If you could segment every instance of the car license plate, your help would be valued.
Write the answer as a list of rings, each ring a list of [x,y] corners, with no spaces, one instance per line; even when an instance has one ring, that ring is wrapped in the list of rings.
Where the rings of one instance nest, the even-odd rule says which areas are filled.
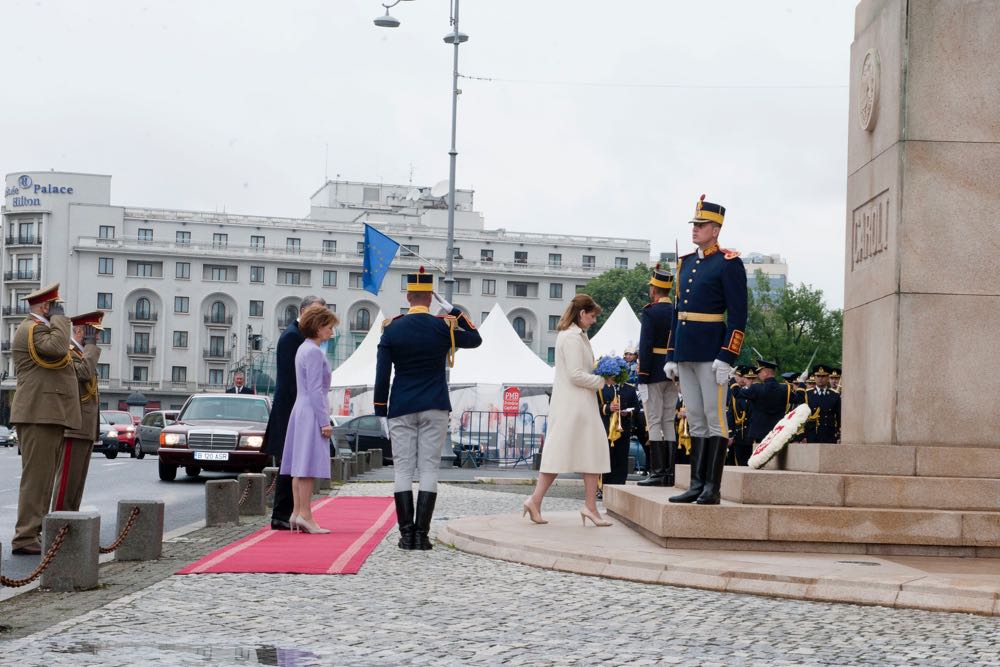
[[[203,452],[199,451],[194,453],[194,460],[217,461],[226,461],[230,458],[228,452]]]

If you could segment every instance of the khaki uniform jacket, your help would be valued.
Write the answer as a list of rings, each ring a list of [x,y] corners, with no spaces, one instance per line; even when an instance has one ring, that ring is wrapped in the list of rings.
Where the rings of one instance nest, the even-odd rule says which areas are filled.
[[[78,383],[78,390],[81,403],[82,425],[80,429],[76,430],[67,429],[64,437],[78,439],[92,442],[99,439],[99,392],[84,401],[92,387],[96,393],[97,381],[97,365],[101,352],[100,348],[95,344],[89,344],[84,347],[82,354],[76,346],[72,346],[73,364]]]
[[[29,315],[21,323],[15,333],[11,348],[17,383],[12,405],[11,420],[12,424],[55,424],[74,430],[81,428],[81,415],[77,377],[72,362],[58,369],[44,368],[36,363],[29,352],[29,332],[33,331],[34,351],[38,358],[45,363],[61,363],[69,352],[70,344],[70,320],[64,316],[58,315],[51,317],[51,327]]]

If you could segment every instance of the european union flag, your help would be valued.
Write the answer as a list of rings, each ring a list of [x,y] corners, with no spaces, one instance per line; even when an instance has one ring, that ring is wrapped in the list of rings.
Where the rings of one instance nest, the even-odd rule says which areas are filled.
[[[365,224],[363,269],[362,280],[364,289],[378,296],[381,285],[391,263],[395,256],[400,244],[367,224]]]

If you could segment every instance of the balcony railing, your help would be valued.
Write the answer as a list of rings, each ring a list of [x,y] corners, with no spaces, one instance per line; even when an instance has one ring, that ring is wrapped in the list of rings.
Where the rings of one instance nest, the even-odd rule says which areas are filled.
[[[36,271],[8,271],[4,273],[4,281],[11,281],[24,280],[29,281],[40,281],[40,272]]]
[[[130,356],[147,356],[151,357],[156,355],[156,346],[137,346],[129,344],[131,345],[127,345],[127,354]]]
[[[362,323],[352,322],[350,325],[350,331],[357,333],[365,332],[369,331],[371,327],[370,323],[366,325]]]
[[[155,381],[141,380],[123,380],[122,384],[126,389],[133,390],[150,390],[159,389],[159,382]]]
[[[10,341],[3,341],[0,345],[0,351],[6,352],[10,350],[11,349],[11,345]]]
[[[4,316],[19,315],[26,315],[30,312],[29,307],[25,304],[20,304],[16,306],[5,306],[1,309]]]
[[[158,319],[158,313],[154,311],[129,311],[128,316],[129,322],[156,322]]]
[[[225,384],[207,383],[198,383],[198,388],[200,391],[224,393],[227,387]]]
[[[41,245],[41,238],[31,234],[27,235],[21,235],[7,236],[4,243],[8,246],[15,245]]]
[[[204,323],[207,324],[223,326],[231,326],[233,323],[233,316],[231,315],[222,316],[208,315],[204,315]]]
[[[225,361],[232,360],[232,350],[225,351],[214,349],[203,349],[203,358],[207,360],[216,360]]]

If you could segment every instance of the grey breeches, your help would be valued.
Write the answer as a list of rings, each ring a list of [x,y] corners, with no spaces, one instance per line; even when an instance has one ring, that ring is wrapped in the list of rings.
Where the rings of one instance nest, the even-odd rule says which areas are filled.
[[[675,381],[668,380],[661,382],[646,384],[648,397],[643,407],[645,415],[649,437],[650,441],[676,441],[674,419],[676,410],[677,388]]]
[[[728,437],[728,429],[726,415],[726,398],[727,386],[717,384],[711,362],[678,362],[679,380],[686,410],[689,433],[691,437]]]
[[[446,438],[449,419],[449,412],[445,410],[428,410],[388,419],[393,457],[395,492],[410,491],[414,477],[419,477],[419,491],[436,492],[442,447]]]

